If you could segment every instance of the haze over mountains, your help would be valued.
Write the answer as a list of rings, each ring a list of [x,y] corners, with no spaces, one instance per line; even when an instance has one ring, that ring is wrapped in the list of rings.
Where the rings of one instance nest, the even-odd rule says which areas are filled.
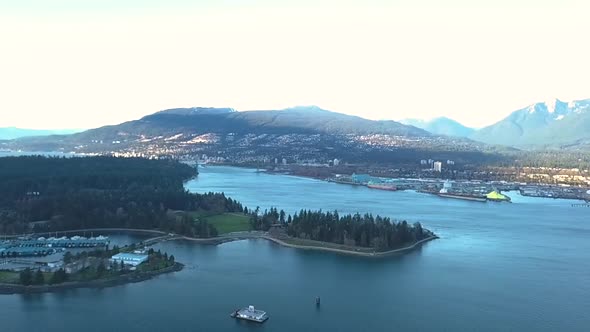
[[[590,143],[590,99],[567,102],[554,99],[544,102],[536,103],[514,112],[504,119],[494,124],[476,131],[470,138],[487,143],[507,145],[521,147],[538,147],[549,146],[556,147],[584,145]]]
[[[475,129],[465,126],[458,122],[449,118],[445,117],[439,117],[430,120],[412,119],[406,119],[400,120],[400,124],[401,123],[423,129],[431,133],[438,135],[443,135],[461,137],[468,137],[475,132]]]
[[[345,147],[342,137],[353,141],[366,140],[368,145],[409,146],[432,149],[438,148],[428,144],[461,145],[469,151],[489,149],[480,143],[523,148],[577,148],[590,146],[590,99],[567,102],[555,100],[532,104],[511,114],[499,122],[480,129],[469,128],[452,119],[441,117],[429,121],[406,119],[399,122],[389,120],[375,121],[325,110],[315,106],[295,107],[282,110],[238,111],[231,108],[210,108],[200,107],[168,109],[144,117],[138,120],[93,129],[71,135],[36,138],[21,138],[9,144],[5,143],[2,147],[32,148],[85,149],[108,149],[107,144],[116,144],[120,147],[154,144],[160,141],[189,145],[200,135],[216,135],[215,142],[243,141],[239,144],[272,145],[271,139],[285,140],[286,135],[296,135],[286,140],[292,140],[297,135],[303,135],[303,140],[314,135],[325,141],[333,141],[337,137]],[[70,132],[64,131],[30,131],[22,130],[20,135],[0,137],[6,139],[35,135],[50,135]],[[317,149],[310,142],[309,149]],[[254,140],[251,135],[258,136]]]
[[[340,158],[350,161],[385,161],[392,159],[413,162],[434,157],[445,160],[484,159],[481,144],[464,139],[433,135],[425,130],[390,120],[376,121],[329,111],[314,106],[306,107],[296,107],[283,110],[249,111],[238,112],[230,108],[178,108],[161,111],[134,121],[88,130],[78,134],[37,138],[24,138],[0,144],[0,148],[44,151],[55,151],[95,153],[120,153],[130,156],[160,156],[167,155],[180,156],[206,154],[242,163],[256,163],[275,158],[283,158],[294,161],[324,161]]]
[[[409,136],[430,136],[430,133],[418,128],[407,126],[391,120],[375,121],[325,110],[315,106],[301,106],[280,110],[274,110],[246,111],[238,112],[230,108],[181,108],[166,110],[142,118],[139,122],[173,125],[183,128],[190,127],[190,131],[205,132],[213,131],[220,132],[232,132],[299,133],[355,134],[375,134],[373,133]]]
[[[473,140],[491,144],[503,145],[521,148],[537,148],[548,147],[552,148],[567,147],[578,147],[590,144],[590,99],[566,102],[555,99],[532,104],[524,108],[515,111],[505,118],[498,122],[480,129],[469,128],[451,119],[442,117],[427,121],[416,119],[406,119],[399,122],[424,129],[434,134],[469,138]]]
[[[2,127],[0,130],[0,140],[8,140],[20,138],[25,137],[36,136],[57,135],[61,135],[77,133],[83,131],[80,129],[58,129],[54,130],[36,129],[28,129],[12,127]]]

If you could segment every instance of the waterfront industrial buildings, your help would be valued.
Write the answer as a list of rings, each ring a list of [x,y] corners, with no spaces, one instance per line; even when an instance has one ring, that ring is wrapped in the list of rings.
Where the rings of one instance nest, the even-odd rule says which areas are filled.
[[[130,265],[134,267],[138,266],[142,263],[147,261],[149,256],[147,254],[129,253],[120,253],[111,257],[110,261],[116,263],[120,264],[121,262],[126,265]]]

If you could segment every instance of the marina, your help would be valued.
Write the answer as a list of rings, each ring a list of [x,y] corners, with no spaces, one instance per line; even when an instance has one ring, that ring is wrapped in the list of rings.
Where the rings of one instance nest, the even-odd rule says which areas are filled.
[[[64,236],[59,238],[53,237],[46,238],[42,237],[35,239],[31,238],[27,238],[8,241],[8,244],[13,247],[38,247],[61,248],[80,248],[101,247],[109,244],[109,238],[104,236],[92,237],[88,238],[79,236],[74,236],[70,238]]]
[[[55,253],[65,249],[106,247],[110,242],[108,237],[101,236],[88,238],[79,236],[74,236],[70,238],[64,237],[57,238],[53,237],[47,238],[42,237],[36,238],[23,238],[8,240],[0,242],[0,255],[11,256],[43,256]]]

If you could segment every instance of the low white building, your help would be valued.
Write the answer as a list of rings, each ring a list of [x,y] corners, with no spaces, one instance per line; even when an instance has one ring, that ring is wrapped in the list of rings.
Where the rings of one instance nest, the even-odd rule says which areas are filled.
[[[124,253],[120,253],[111,257],[110,261],[112,262],[119,263],[123,262],[123,264],[127,265],[136,266],[140,265],[142,263],[147,261],[149,256],[146,254]]]

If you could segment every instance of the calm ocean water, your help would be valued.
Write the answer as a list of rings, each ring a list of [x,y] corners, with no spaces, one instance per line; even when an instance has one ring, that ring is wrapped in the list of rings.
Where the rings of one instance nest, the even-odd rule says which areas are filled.
[[[411,254],[383,259],[368,259],[284,248],[263,240],[246,240],[214,246],[197,245],[186,242],[161,243],[158,247],[171,253],[188,265],[183,271],[145,282],[104,289],[83,289],[51,294],[0,296],[0,331],[205,331],[589,331],[590,325],[590,208],[571,208],[572,201],[528,198],[511,193],[513,204],[467,202],[440,198],[413,192],[389,192],[349,186],[290,176],[259,174],[252,170],[226,167],[206,167],[197,178],[185,186],[193,192],[222,191],[252,208],[276,206],[290,212],[305,208],[380,214],[411,222],[418,221],[441,236]],[[251,304],[269,312],[271,318],[263,325],[248,324],[228,318],[232,309]],[[315,296],[321,296],[322,304],[318,310],[315,305]]]

